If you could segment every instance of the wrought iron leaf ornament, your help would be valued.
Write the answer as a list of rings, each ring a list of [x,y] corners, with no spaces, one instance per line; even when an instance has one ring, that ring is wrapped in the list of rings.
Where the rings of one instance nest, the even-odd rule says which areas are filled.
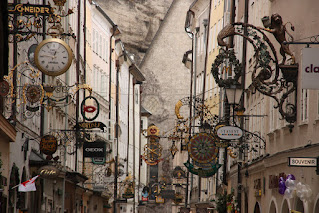
[[[289,128],[293,127],[292,123],[296,122],[297,109],[296,104],[296,98],[292,98],[295,103],[292,103],[288,96],[296,96],[298,69],[298,64],[295,64],[295,58],[286,45],[280,43],[283,38],[278,39],[274,33],[274,36],[281,45],[280,53],[283,57],[282,63],[279,65],[276,49],[270,40],[263,31],[269,32],[269,30],[246,23],[237,22],[225,27],[217,36],[218,44],[227,48],[229,48],[233,45],[224,42],[223,39],[234,35],[243,37],[245,39],[251,44],[254,49],[252,68],[251,73],[252,84],[258,92],[274,99],[276,103],[274,107],[278,109],[281,115],[286,121],[290,123]],[[241,64],[235,58],[234,50],[230,49],[225,50],[221,49],[221,51],[212,65],[211,71],[214,78],[219,87],[227,87],[231,85],[236,84],[241,74]],[[224,68],[221,71],[220,66],[225,62],[227,62],[233,72],[231,79],[221,79]],[[286,55],[290,56],[291,64],[285,64]],[[244,29],[246,29],[247,34],[246,34]]]
[[[214,78],[219,87],[225,87],[230,85],[234,85],[238,84],[238,79],[240,78],[242,70],[242,65],[236,57],[233,49],[229,49],[225,50],[224,49],[220,49],[220,51],[212,65],[211,71]],[[231,71],[234,71],[234,75],[232,78],[224,79],[222,77],[224,71],[228,72],[228,69],[231,69]],[[225,67],[225,65],[227,61],[227,65]]]

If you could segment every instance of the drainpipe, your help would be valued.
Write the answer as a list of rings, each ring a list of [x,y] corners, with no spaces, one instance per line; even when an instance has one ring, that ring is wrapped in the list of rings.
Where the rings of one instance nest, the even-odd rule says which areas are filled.
[[[136,123],[135,120],[135,84],[136,84],[134,79],[133,82],[133,93],[132,91],[133,99],[133,180],[135,183],[135,165],[136,163],[135,158],[135,128]],[[134,193],[133,202],[133,213],[135,213],[135,200],[136,202],[135,184],[133,188],[134,190],[133,195]]]
[[[119,60],[116,60],[116,120],[115,135],[117,143],[116,146],[115,166],[114,183],[114,199],[113,204],[114,202],[113,208],[113,212],[116,213],[117,211],[117,206],[116,208],[117,202],[117,197],[118,193],[117,192],[118,188],[117,183],[118,185],[118,164],[119,146],[119,73],[120,69]]]
[[[241,197],[242,193],[241,194],[242,186],[242,179],[241,174],[242,162],[239,162],[238,165],[238,172],[237,176],[238,180],[237,179],[238,185],[238,189],[237,197],[239,209],[239,212],[241,212],[242,208],[241,201],[242,201]],[[242,88],[245,89],[245,76],[246,69],[247,49],[247,40],[244,36],[243,45],[243,51],[242,60],[243,66],[242,75],[241,73],[242,80],[241,85],[242,83]],[[245,0],[245,6],[244,19],[244,23],[248,23],[249,7],[249,0]],[[246,37],[248,33],[247,28],[248,27],[244,26],[244,34]],[[240,127],[243,129],[244,125],[244,119],[241,119]],[[241,108],[244,108],[244,98],[242,98],[241,103]],[[242,156],[243,158],[241,151],[239,153],[239,160],[242,160]],[[239,144],[242,143],[242,139],[240,139]]]
[[[202,92],[203,90],[202,97],[202,105],[204,105],[205,93],[206,81],[207,67],[208,53],[207,48],[209,44],[209,40],[210,24],[211,10],[212,0],[211,0],[209,6],[209,10],[208,8],[209,12],[208,21],[207,25],[208,29],[206,29],[206,45],[205,49],[206,53],[205,59],[204,70],[204,74],[203,85]]]
[[[81,1],[79,1],[78,4],[78,24],[77,37],[77,41],[76,60],[77,58],[76,65],[76,83],[77,87],[79,85],[80,77],[80,37],[81,29],[80,31],[81,11]],[[75,169],[76,173],[78,169],[78,144],[79,146],[78,134],[79,128],[78,130],[79,112],[79,90],[76,94],[76,138],[75,136],[76,142],[75,163]]]
[[[192,99],[193,93],[193,83],[194,61],[194,33],[190,30],[187,28],[189,27],[187,21],[188,20],[190,19],[190,15],[194,17],[194,12],[190,10],[187,12],[187,16],[185,24],[185,32],[189,35],[191,35],[192,43],[192,57],[190,73],[191,72],[190,91],[190,106],[191,106]],[[190,201],[189,192],[189,187],[188,189],[189,183],[190,173],[191,172],[187,171],[187,182],[185,190],[185,206],[183,207],[187,208],[188,204],[189,199]],[[190,107],[189,115],[190,119],[189,120],[189,124],[191,127],[192,115],[192,107]],[[192,129],[190,127],[189,129],[189,140],[190,138],[192,133]],[[188,153],[188,161],[190,161],[190,157]],[[191,190],[192,188],[192,184],[191,185]],[[192,180],[190,181],[192,182]]]
[[[128,176],[129,172],[129,154],[130,138],[130,90],[131,78],[129,70],[128,72],[128,99],[127,97],[128,101],[127,106],[128,109],[127,114],[127,118],[128,124],[127,129],[128,133],[127,138],[127,154],[126,159],[127,157],[127,164],[126,173]],[[134,125],[133,123],[133,127],[134,129]],[[134,123],[134,118],[133,121]],[[133,139],[134,141],[134,138]]]

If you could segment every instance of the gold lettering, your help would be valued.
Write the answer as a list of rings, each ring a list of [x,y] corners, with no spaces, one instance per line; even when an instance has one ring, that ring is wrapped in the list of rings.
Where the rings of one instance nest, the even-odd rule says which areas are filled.
[[[41,9],[41,13],[44,13],[44,9],[46,9],[42,7]]]
[[[17,4],[19,5],[16,5],[15,9],[14,10],[14,11],[23,12],[22,4]]]
[[[39,13],[41,10],[39,7],[35,7],[35,13]]]
[[[30,8],[31,7],[26,7],[26,5],[24,8],[24,12],[29,12]]]
[[[33,13],[34,12],[34,8],[32,7],[29,8],[30,13]]]
[[[45,12],[49,14],[50,12],[49,13],[49,8],[45,8]]]

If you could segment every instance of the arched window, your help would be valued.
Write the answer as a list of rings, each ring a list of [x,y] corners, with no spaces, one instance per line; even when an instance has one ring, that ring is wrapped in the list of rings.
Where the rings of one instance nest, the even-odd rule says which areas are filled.
[[[269,213],[277,213],[276,206],[274,202],[275,201],[272,201],[270,206]]]
[[[258,202],[256,202],[254,209],[254,213],[261,213],[260,207]]]
[[[304,208],[303,203],[298,197],[297,199],[296,206],[295,210],[300,212],[304,212]]]
[[[316,202],[316,204],[314,208],[314,211],[312,212],[316,213],[314,212],[319,212],[319,198]]]
[[[283,206],[282,207],[282,211],[280,212],[285,213],[289,213],[290,211],[289,210],[289,206],[287,200],[284,200]]]

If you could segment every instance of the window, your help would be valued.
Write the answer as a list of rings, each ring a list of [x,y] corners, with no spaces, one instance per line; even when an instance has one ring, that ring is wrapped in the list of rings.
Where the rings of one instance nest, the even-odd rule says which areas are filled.
[[[217,38],[216,31],[216,23],[213,28],[213,49],[215,49],[216,45],[216,36]]]
[[[99,42],[100,40],[99,47],[98,54],[101,58],[102,51],[102,47],[103,45],[102,41],[102,37],[103,36],[99,35]]]
[[[209,31],[209,37],[208,50],[210,54],[212,50],[212,40],[216,38],[211,37],[213,36],[213,27],[211,27]]]
[[[96,46],[96,32],[93,28],[93,42],[92,40],[93,46],[93,51],[96,52],[96,48],[95,50]]]

